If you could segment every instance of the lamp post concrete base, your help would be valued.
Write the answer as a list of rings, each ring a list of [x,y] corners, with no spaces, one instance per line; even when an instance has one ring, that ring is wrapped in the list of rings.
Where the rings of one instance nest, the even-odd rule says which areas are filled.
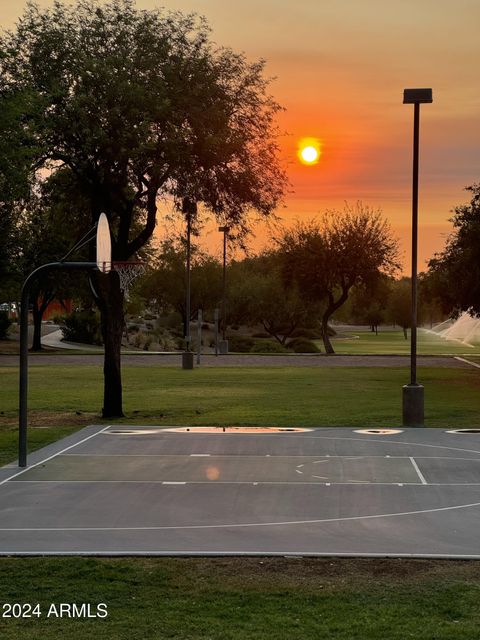
[[[182,369],[193,369],[194,367],[194,353],[191,351],[184,351],[182,354]]]
[[[228,350],[228,340],[223,340],[219,341],[219,353],[222,355],[227,355],[229,351]]]
[[[403,386],[403,426],[408,427],[424,427],[424,387],[419,384],[409,384]]]

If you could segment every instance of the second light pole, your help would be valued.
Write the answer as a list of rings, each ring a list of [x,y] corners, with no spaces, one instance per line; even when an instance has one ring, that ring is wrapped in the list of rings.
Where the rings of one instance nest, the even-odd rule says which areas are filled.
[[[219,343],[219,353],[223,355],[228,354],[228,341],[226,337],[226,263],[227,243],[228,233],[231,227],[225,226],[221,226],[218,230],[223,233],[223,277],[222,300],[222,339]]]
[[[419,156],[420,103],[433,103],[432,89],[404,89],[403,104],[414,104],[413,168],[412,195],[412,267],[411,288],[412,294],[411,311],[412,315],[411,326],[411,368],[410,384],[403,386],[403,426],[410,427],[424,427],[424,387],[417,382],[417,265],[418,243],[418,190]]]

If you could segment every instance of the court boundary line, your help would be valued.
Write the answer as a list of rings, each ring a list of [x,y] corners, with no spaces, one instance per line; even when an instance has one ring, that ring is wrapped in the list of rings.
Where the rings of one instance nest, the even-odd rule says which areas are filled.
[[[109,484],[159,484],[206,485],[212,486],[217,485],[294,485],[345,486],[358,486],[362,485],[379,486],[412,486],[421,487],[442,486],[447,487],[462,486],[473,487],[480,486],[480,483],[444,483],[438,482],[434,483],[408,482],[383,482],[363,481],[337,482],[331,480],[327,482],[295,481],[266,481],[259,480],[237,481],[217,481],[219,480],[210,481],[206,480],[192,481],[141,480],[37,480],[22,480],[20,484]]]
[[[131,454],[73,453],[61,454],[66,457],[167,457],[198,457],[229,458],[233,457],[240,458],[263,458],[267,457],[274,458],[321,458],[322,454],[314,455],[303,455],[295,454],[291,455],[259,454],[218,454],[214,453],[204,454],[151,454],[145,453]],[[373,458],[398,460],[409,459],[411,456],[379,455],[369,455],[367,454],[359,456],[324,454],[323,457],[331,459],[356,459]],[[415,455],[415,459],[436,460],[451,460],[474,461],[480,462],[480,457],[474,458],[468,458],[448,456],[429,456]],[[318,462],[324,462],[323,459]]]
[[[49,461],[67,451],[85,442],[98,435],[110,427],[112,425],[107,425],[107,426],[84,438],[78,442],[71,445],[50,456],[22,469],[16,473],[1,481],[0,482],[0,486],[4,485],[11,480],[44,463]]]

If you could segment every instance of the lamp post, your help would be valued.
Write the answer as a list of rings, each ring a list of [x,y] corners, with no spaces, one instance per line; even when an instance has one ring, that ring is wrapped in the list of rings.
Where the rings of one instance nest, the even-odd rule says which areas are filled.
[[[222,319],[221,323],[222,327],[222,339],[219,344],[219,350],[222,355],[228,354],[228,341],[226,338],[226,260],[227,242],[227,238],[230,227],[226,226],[221,226],[218,230],[223,233],[223,281],[222,304]]]
[[[418,244],[418,190],[419,156],[420,103],[433,103],[432,89],[421,88],[423,89],[405,89],[403,103],[414,105],[413,167],[412,194],[412,260],[411,293],[411,328],[410,383],[403,386],[403,425],[407,427],[422,427],[424,423],[424,387],[417,382],[417,266]]]
[[[187,224],[186,245],[186,278],[185,321],[185,349],[182,355],[182,369],[193,369],[194,355],[191,349],[190,320],[191,308],[191,241],[192,219],[197,215],[197,203],[188,198],[184,198],[182,204],[182,211],[185,215]]]

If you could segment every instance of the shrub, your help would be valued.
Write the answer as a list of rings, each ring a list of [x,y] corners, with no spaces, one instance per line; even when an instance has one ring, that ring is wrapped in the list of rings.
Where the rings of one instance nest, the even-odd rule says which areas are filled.
[[[258,338],[269,339],[271,338],[270,334],[269,334],[265,332],[261,332],[252,334],[253,339],[254,338]]]
[[[63,338],[68,341],[89,344],[101,345],[103,343],[101,335],[101,329],[99,316],[94,311],[88,310],[78,312],[74,312],[64,318],[64,325],[62,328]]]
[[[257,340],[249,352],[254,353],[283,353],[288,352],[286,348],[276,341],[272,340],[267,340],[263,339],[261,340]]]
[[[297,338],[301,338],[309,340],[321,339],[321,333],[319,329],[315,330],[310,328],[300,327],[293,331],[290,335],[291,339]]]
[[[8,332],[9,328],[12,323],[9,317],[8,316],[8,312],[4,311],[0,311],[0,339],[6,339],[7,337]]]
[[[320,328],[315,329],[311,328],[300,327],[294,330],[290,335],[290,339],[297,338],[303,338],[309,340],[321,340],[322,336]],[[328,333],[329,337],[334,337],[337,333],[329,324],[328,329]]]
[[[255,340],[251,338],[244,336],[228,336],[229,348],[229,352],[235,352],[246,353],[250,352],[252,348],[255,344]]]
[[[286,345],[296,353],[319,353],[320,349],[311,341],[303,338],[296,338],[292,340]]]

